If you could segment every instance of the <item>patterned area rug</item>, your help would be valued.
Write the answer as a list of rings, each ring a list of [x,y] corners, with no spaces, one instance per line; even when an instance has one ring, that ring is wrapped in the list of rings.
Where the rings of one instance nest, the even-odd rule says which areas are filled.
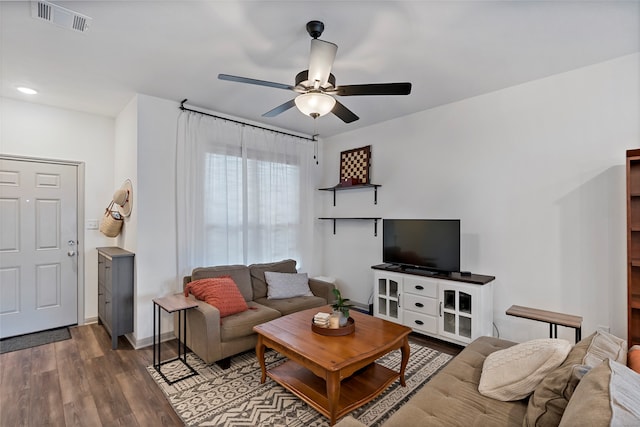
[[[189,363],[198,372],[196,376],[168,385],[151,365],[147,370],[166,395],[173,408],[187,426],[275,426],[324,427],[329,426],[328,419],[269,378],[264,384],[260,384],[261,371],[254,352],[248,352],[232,358],[231,369],[224,370],[214,364],[207,365],[191,352],[187,356]],[[402,387],[397,380],[373,401],[354,411],[350,414],[368,426],[378,426],[392,414],[436,373],[450,361],[452,356],[412,343],[410,359],[405,373],[406,387]],[[172,362],[162,366],[162,372],[171,380],[189,372],[181,362]],[[401,360],[400,351],[396,350],[378,360],[379,364],[398,371]],[[284,357],[269,349],[265,354],[267,369],[285,361]]]
[[[71,337],[68,327],[54,329],[3,339],[0,342],[0,354],[21,350],[63,340],[70,339]]]

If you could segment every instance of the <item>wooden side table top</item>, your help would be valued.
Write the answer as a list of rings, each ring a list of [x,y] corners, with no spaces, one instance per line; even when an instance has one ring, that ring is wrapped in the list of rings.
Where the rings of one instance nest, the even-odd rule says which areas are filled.
[[[583,318],[579,316],[543,310],[515,305],[512,305],[506,312],[507,315],[536,320],[573,328],[581,328]]]
[[[411,328],[351,310],[350,315],[355,320],[355,332],[349,335],[341,336],[327,336],[314,333],[311,327],[313,316],[319,312],[331,313],[331,306],[326,306],[297,312],[254,327],[254,331],[270,341],[277,343],[309,361],[329,371],[337,371],[358,361],[369,358],[374,355],[388,352],[390,348],[395,347],[409,335]]]
[[[153,299],[153,302],[158,305],[162,308],[168,313],[172,313],[176,311],[190,309],[198,306],[197,302],[186,297],[183,294],[180,293],[176,294],[170,295],[163,297]]]

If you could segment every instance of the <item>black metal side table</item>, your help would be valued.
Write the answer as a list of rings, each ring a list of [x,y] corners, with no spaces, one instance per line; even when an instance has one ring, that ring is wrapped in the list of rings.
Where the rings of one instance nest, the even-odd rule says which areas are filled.
[[[197,303],[185,297],[181,294],[175,294],[164,297],[153,299],[154,307],[153,361],[153,365],[156,370],[169,385],[193,376],[198,374],[188,363],[186,357],[187,346],[186,345],[186,310],[197,307]],[[168,313],[178,312],[178,357],[169,360],[161,361],[161,344],[160,340],[161,336],[161,321],[160,310],[161,308]],[[174,361],[180,361],[191,371],[188,374],[173,380],[169,380],[161,370],[161,366]]]

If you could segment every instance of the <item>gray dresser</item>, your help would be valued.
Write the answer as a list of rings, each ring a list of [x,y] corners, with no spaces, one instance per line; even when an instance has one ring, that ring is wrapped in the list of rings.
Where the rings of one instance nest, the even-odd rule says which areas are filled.
[[[130,252],[118,247],[98,247],[98,317],[100,322],[111,336],[112,340],[112,349],[116,349],[120,335],[133,332],[133,309],[134,253]]]

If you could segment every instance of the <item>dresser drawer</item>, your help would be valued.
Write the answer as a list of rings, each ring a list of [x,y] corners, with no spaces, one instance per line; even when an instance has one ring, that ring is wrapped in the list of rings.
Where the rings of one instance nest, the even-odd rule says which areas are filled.
[[[438,310],[438,303],[436,298],[432,298],[406,293],[404,294],[403,305],[403,309],[429,315],[437,316]]]
[[[438,332],[437,320],[438,320],[437,316],[432,316],[424,314],[408,311],[403,312],[403,321],[404,325],[409,327],[419,332],[423,332],[431,334],[437,334]]]
[[[418,278],[405,278],[403,284],[403,293],[409,293],[426,297],[437,298],[438,296],[438,281],[432,279]]]
[[[98,283],[106,287],[107,290],[112,291],[112,260],[104,256],[99,255],[98,260]]]

